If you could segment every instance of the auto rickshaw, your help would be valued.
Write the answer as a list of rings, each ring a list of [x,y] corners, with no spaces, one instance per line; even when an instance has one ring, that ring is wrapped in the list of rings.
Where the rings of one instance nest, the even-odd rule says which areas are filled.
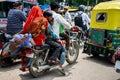
[[[89,54],[89,55],[92,54],[94,56],[102,55],[103,56],[111,61],[112,61],[113,57],[112,59],[114,52],[115,54],[115,49],[120,46],[120,1],[109,1],[105,2],[102,2],[98,4],[93,8],[92,13],[90,27],[89,33],[89,37],[88,41],[85,42],[83,52]]]

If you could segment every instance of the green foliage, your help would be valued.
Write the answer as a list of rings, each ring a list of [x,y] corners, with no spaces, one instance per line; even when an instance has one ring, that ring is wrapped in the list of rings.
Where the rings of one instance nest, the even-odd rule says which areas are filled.
[[[62,2],[64,0],[38,0],[39,4],[44,5],[42,4],[48,3],[46,4],[50,4],[50,2]]]
[[[88,3],[88,1],[89,1],[89,6],[94,6],[96,4],[96,0],[71,0],[66,0],[67,3],[71,6],[79,6],[81,4],[87,5]],[[110,0],[97,0],[98,2],[98,3],[106,1],[112,1]]]
[[[87,1],[89,1],[89,5],[88,3],[89,6],[94,6],[96,4],[96,0],[66,0],[66,3],[70,5],[71,6],[79,6],[81,4],[87,5]],[[44,3],[51,4],[49,3],[54,1],[57,2],[62,2],[64,0],[38,0],[39,4],[46,4]],[[110,0],[97,0],[98,2],[98,3],[106,1],[112,1]]]

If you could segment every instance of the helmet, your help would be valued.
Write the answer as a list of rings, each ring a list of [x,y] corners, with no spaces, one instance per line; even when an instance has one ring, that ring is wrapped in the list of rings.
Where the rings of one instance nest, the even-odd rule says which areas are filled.
[[[79,11],[85,11],[85,5],[80,5],[78,8]]]

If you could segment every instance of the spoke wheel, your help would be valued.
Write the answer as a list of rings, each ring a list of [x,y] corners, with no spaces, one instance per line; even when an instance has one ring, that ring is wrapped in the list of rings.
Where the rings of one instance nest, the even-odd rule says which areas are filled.
[[[66,61],[70,64],[71,64],[75,62],[76,62],[77,59],[79,54],[79,49],[78,45],[76,41],[72,41],[74,42],[70,43],[70,47],[68,52],[67,50],[67,57]]]
[[[38,77],[46,70],[40,70],[39,67],[42,66],[43,59],[38,55],[37,54],[34,58],[34,59],[31,64],[29,68],[29,70],[30,74],[34,77]]]

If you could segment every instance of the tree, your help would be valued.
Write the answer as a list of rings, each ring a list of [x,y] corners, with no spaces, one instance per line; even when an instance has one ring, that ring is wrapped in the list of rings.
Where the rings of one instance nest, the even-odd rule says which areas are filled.
[[[74,6],[79,6],[81,4],[87,5],[87,2],[88,0],[66,0],[67,3],[71,6],[71,5]],[[89,0],[89,4],[89,6],[96,5],[96,0]],[[98,3],[106,1],[112,1],[110,0],[97,0],[98,2]]]
[[[66,0],[66,3],[70,6],[76,6],[76,7],[80,5],[81,4],[87,5],[87,2],[88,0]],[[46,3],[50,4],[50,2],[54,2],[52,1],[59,2],[63,2],[63,0],[38,0],[39,4],[43,4],[42,5]],[[96,5],[96,0],[89,0],[89,5],[89,6],[93,6]],[[106,1],[112,1],[110,0],[97,0],[97,4],[98,3]]]
[[[52,2],[62,2],[64,0],[38,0],[39,4],[41,4],[42,5],[46,3],[49,4]]]

